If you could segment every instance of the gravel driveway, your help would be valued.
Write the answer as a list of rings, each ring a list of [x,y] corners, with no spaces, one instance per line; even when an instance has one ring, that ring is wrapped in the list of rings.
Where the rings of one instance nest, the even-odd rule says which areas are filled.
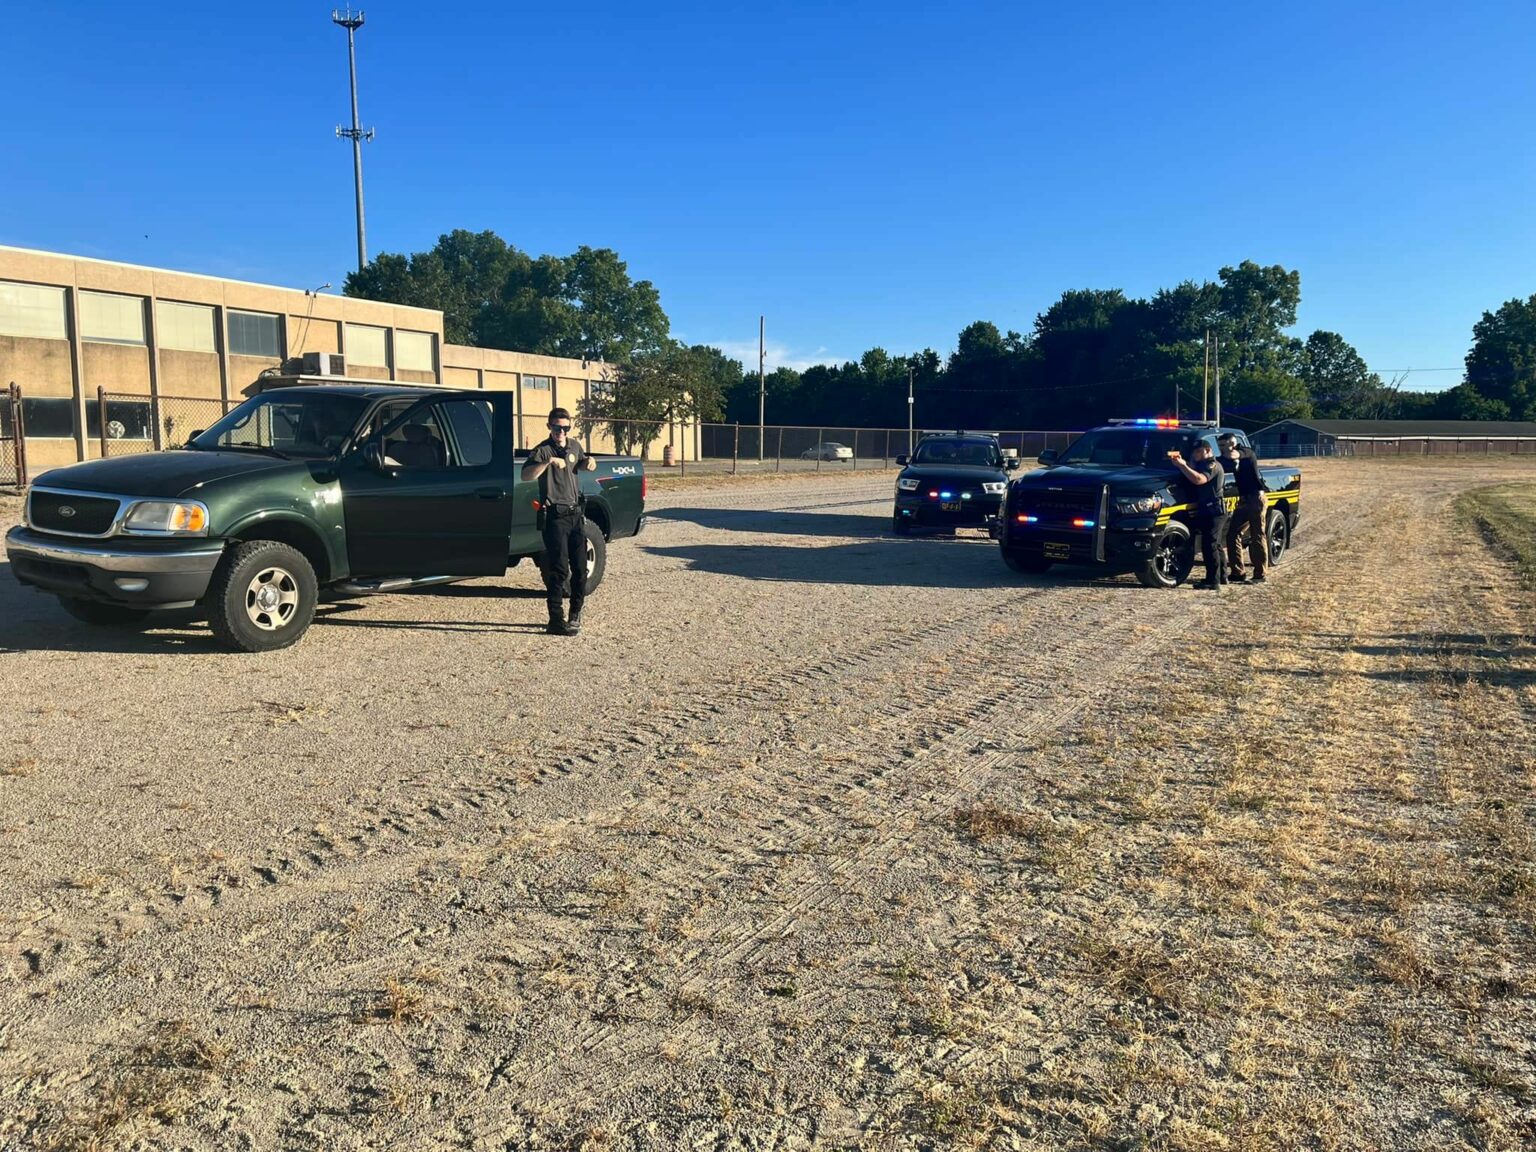
[[[1408,881],[1470,862],[1478,797],[1445,785],[1456,733],[1492,722],[1528,750],[1532,707],[1529,595],[1444,513],[1456,491],[1530,471],[1519,463],[1319,466],[1308,470],[1298,544],[1267,589],[1147,591],[1130,578],[1016,577],[981,534],[900,539],[889,534],[890,476],[664,493],[643,536],[616,544],[579,639],[548,638],[536,572],[327,606],[297,648],[259,656],[224,654],[197,625],[126,634],[84,627],[0,571],[0,820],[0,1146],[236,1148],[1109,1147],[1278,1147],[1326,1127],[1334,1147],[1518,1146],[1528,1128],[1536,966],[1518,853],[1514,897],[1501,901]],[[1439,978],[1455,956],[1504,991],[1495,1020]],[[1497,786],[1528,813],[1531,761]],[[1446,695],[1457,676],[1488,691]]]

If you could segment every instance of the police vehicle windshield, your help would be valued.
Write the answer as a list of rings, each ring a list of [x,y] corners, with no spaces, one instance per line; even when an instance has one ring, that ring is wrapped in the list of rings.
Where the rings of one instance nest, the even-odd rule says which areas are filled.
[[[1167,453],[1175,450],[1188,453],[1193,438],[1189,433],[1170,430],[1127,428],[1092,430],[1073,443],[1057,460],[1057,464],[1090,465],[1113,467],[1168,467]]]
[[[911,462],[918,465],[944,465],[1003,468],[1002,459],[998,448],[994,441],[979,439],[944,438],[925,440],[919,444]]]

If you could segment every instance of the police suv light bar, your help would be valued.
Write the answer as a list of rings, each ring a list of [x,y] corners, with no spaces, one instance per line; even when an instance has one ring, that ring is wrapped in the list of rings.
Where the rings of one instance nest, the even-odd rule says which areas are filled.
[[[1109,425],[1167,428],[1213,428],[1218,427],[1216,421],[1204,420],[1181,420],[1169,418],[1118,418],[1107,421]]]

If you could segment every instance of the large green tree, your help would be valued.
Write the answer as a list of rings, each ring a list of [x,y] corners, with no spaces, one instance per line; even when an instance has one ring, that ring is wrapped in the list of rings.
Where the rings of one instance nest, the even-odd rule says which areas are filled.
[[[1526,299],[1511,299],[1492,312],[1485,312],[1473,329],[1473,345],[1467,356],[1462,408],[1479,414],[1476,418],[1495,418],[1536,419],[1536,294]]]
[[[442,310],[445,318],[445,339],[454,343],[623,363],[635,356],[660,351],[669,339],[669,322],[652,282],[631,280],[626,263],[613,251],[583,246],[571,255],[532,258],[490,231],[475,233],[459,230],[442,235],[433,249],[408,255],[385,253],[345,280],[346,295]]]
[[[1339,419],[1381,419],[1390,417],[1395,410],[1395,393],[1385,385],[1378,374],[1371,372],[1358,352],[1339,334],[1318,329],[1307,338],[1304,349],[1301,376],[1309,395],[1315,416]]]

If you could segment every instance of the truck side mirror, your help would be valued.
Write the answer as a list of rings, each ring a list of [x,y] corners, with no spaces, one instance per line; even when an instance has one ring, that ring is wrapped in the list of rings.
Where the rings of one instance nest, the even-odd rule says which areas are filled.
[[[1051,449],[1046,449],[1041,452],[1037,458],[1038,462],[1043,465],[1051,465],[1055,463],[1059,457],[1059,450]]]
[[[904,467],[909,463],[909,458],[907,454],[898,454],[895,458],[895,464],[900,467]]]
[[[1007,457],[1003,462],[1005,471],[1012,471],[1018,469],[1020,462],[1017,457]]]
[[[189,443],[203,434],[206,429],[199,429],[192,432],[187,438],[185,442]]]
[[[362,447],[362,455],[366,466],[375,471],[382,472],[386,470],[382,448],[377,440],[371,440]]]

